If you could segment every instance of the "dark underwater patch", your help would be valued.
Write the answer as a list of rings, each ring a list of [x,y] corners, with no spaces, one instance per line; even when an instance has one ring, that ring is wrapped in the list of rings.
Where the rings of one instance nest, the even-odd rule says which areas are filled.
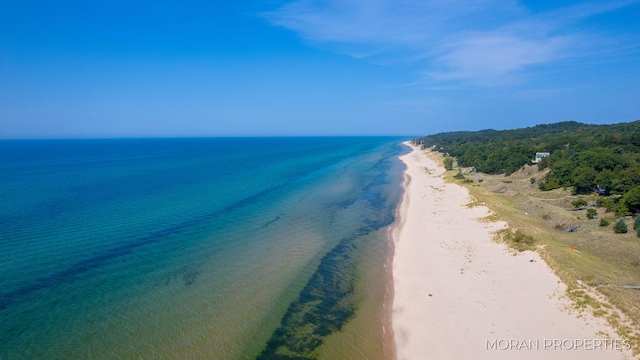
[[[274,332],[265,349],[256,359],[315,359],[314,350],[323,343],[323,338],[340,329],[355,312],[355,305],[351,299],[354,289],[354,279],[356,264],[351,254],[355,248],[356,235],[342,240],[328,253],[321,260],[317,270],[300,293],[298,299],[291,304],[282,320],[279,328]]]
[[[267,222],[260,227],[260,229],[263,229],[274,223],[279,220],[280,220],[280,216],[276,216],[275,218]]]
[[[317,358],[316,349],[322,345],[326,336],[341,330],[343,326],[355,313],[357,305],[353,296],[357,271],[357,260],[354,253],[357,249],[358,239],[370,233],[390,224],[394,221],[393,211],[388,200],[383,194],[381,187],[388,183],[385,173],[389,166],[389,158],[384,158],[376,163],[373,167],[377,173],[369,179],[369,183],[363,189],[359,198],[367,203],[368,210],[362,226],[354,231],[352,235],[339,241],[337,245],[322,258],[317,269],[299,295],[297,300],[291,303],[279,326],[272,335],[257,360],[277,359],[282,360],[309,360]],[[355,199],[349,199],[343,204],[348,206],[354,203]]]

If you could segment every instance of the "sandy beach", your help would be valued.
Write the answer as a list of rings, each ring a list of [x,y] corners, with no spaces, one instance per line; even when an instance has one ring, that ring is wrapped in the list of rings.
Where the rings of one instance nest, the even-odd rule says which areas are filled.
[[[628,348],[627,343],[601,320],[587,314],[578,314],[564,294],[566,287],[535,252],[525,252],[514,255],[507,247],[492,240],[492,233],[506,226],[503,222],[488,223],[477,220],[490,214],[486,207],[467,207],[470,197],[465,187],[445,182],[442,176],[444,168],[415,147],[412,152],[400,158],[407,166],[404,185],[405,192],[399,213],[399,222],[393,232],[395,251],[393,262],[394,295],[392,309],[392,325],[397,359],[631,359],[631,352],[618,350]]]

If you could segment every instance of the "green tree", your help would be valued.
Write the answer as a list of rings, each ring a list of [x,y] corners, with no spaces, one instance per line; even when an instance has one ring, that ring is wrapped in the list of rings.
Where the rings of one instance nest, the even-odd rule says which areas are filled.
[[[597,213],[596,209],[592,208],[588,208],[586,212],[586,215],[588,219],[593,219],[597,217]]]
[[[573,164],[567,159],[562,158],[555,161],[551,171],[548,175],[549,179],[555,179],[559,187],[567,187],[571,186],[571,176],[573,169]]]
[[[571,174],[571,181],[574,187],[574,193],[579,194],[587,194],[591,192],[594,186],[594,181],[597,175],[596,171],[593,168],[585,166],[580,166],[573,170]]]
[[[618,182],[618,192],[622,193],[628,191],[638,184],[640,183],[640,167],[632,167],[626,169],[619,173]]]
[[[619,234],[620,233],[627,233],[628,231],[627,225],[626,224],[623,219],[619,219],[614,227],[614,232]]]
[[[618,209],[620,217],[631,214],[636,214],[640,212],[640,184],[630,190],[621,198]]]
[[[606,219],[602,218],[600,220],[599,226],[601,227],[605,227],[609,225],[610,223]]]
[[[614,172],[608,169],[604,169],[598,173],[594,181],[595,184],[605,189],[605,194],[608,195],[613,187],[613,184],[616,177]]]
[[[634,230],[640,230],[640,215],[639,215],[635,218],[634,223]]]
[[[630,143],[636,146],[640,146],[640,129],[636,129],[631,135],[630,139]]]
[[[550,168],[543,181],[538,181],[538,186],[542,191],[563,188],[572,188],[574,194],[586,194],[597,188],[604,191],[604,195],[621,195],[626,197],[606,206],[609,211],[615,210],[620,215],[637,214],[640,210],[640,206],[634,198],[634,193],[626,194],[640,184],[640,121],[610,125],[590,125],[572,121],[553,124],[545,124],[527,128],[500,131],[492,130],[448,132],[428,136],[413,141],[428,147],[433,147],[442,153],[454,158],[460,167],[473,167],[479,172],[508,175],[531,162],[531,157],[537,152],[549,152],[550,156],[542,159],[537,165],[540,170]]]

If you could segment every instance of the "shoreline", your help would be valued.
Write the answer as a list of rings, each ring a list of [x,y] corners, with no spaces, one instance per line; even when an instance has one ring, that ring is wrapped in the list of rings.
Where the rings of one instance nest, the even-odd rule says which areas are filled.
[[[405,163],[405,169],[403,170],[402,193],[398,204],[395,210],[395,220],[387,230],[387,239],[389,246],[389,250],[387,256],[385,265],[386,271],[386,276],[385,280],[387,287],[381,316],[383,329],[383,358],[389,360],[397,360],[397,350],[393,322],[393,308],[395,291],[394,282],[394,275],[393,271],[395,252],[395,245],[397,237],[397,230],[402,227],[403,222],[402,211],[403,204],[408,203],[408,199],[405,199],[410,178],[407,173],[407,167]],[[408,147],[413,151],[412,147]]]
[[[394,339],[393,322],[392,311],[393,307],[394,291],[393,274],[392,270],[394,253],[395,253],[394,244],[392,233],[395,226],[395,220],[394,222],[387,231],[387,240],[389,245],[389,249],[385,264],[386,273],[385,275],[386,291],[380,317],[381,319],[383,333],[382,340],[382,351],[383,359],[394,360],[396,359],[396,348]]]
[[[402,192],[394,213],[394,221],[387,229],[387,241],[389,248],[385,264],[386,274],[385,278],[386,290],[383,306],[380,317],[383,330],[383,342],[382,347],[383,359],[392,360],[397,360],[397,350],[393,322],[393,315],[394,293],[395,293],[393,268],[395,253],[395,245],[397,237],[397,230],[401,228],[405,218],[401,216],[403,204],[408,203],[407,192],[407,188],[410,181],[410,177],[407,173],[408,167],[403,161],[404,168],[403,173],[403,179],[401,184]],[[410,153],[415,149],[406,142],[401,143],[408,148]],[[405,155],[400,155],[399,159]]]
[[[504,222],[485,223],[477,220],[490,214],[486,207],[466,207],[469,200],[468,190],[462,186],[445,182],[442,176],[444,168],[415,147],[405,143],[413,150],[400,158],[406,166],[403,184],[404,192],[397,210],[398,216],[390,232],[392,240],[390,275],[392,279],[389,300],[391,304],[391,335],[394,348],[392,359],[440,358],[457,359],[536,359],[540,358],[563,359],[622,359],[633,358],[630,352],[613,349],[613,342],[603,350],[602,338],[624,341],[603,321],[587,314],[573,311],[571,302],[565,297],[566,287],[540,257],[538,253],[528,251],[514,255],[505,245],[494,242],[492,233],[506,226]],[[625,342],[619,342],[617,348],[626,347]],[[594,341],[602,346],[593,349]]]

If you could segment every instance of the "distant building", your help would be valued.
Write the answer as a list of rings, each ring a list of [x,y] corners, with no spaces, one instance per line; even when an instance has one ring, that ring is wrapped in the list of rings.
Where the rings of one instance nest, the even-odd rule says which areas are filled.
[[[532,163],[538,163],[540,162],[542,158],[551,156],[550,155],[550,153],[546,152],[538,152],[535,154],[535,158],[532,161]]]

